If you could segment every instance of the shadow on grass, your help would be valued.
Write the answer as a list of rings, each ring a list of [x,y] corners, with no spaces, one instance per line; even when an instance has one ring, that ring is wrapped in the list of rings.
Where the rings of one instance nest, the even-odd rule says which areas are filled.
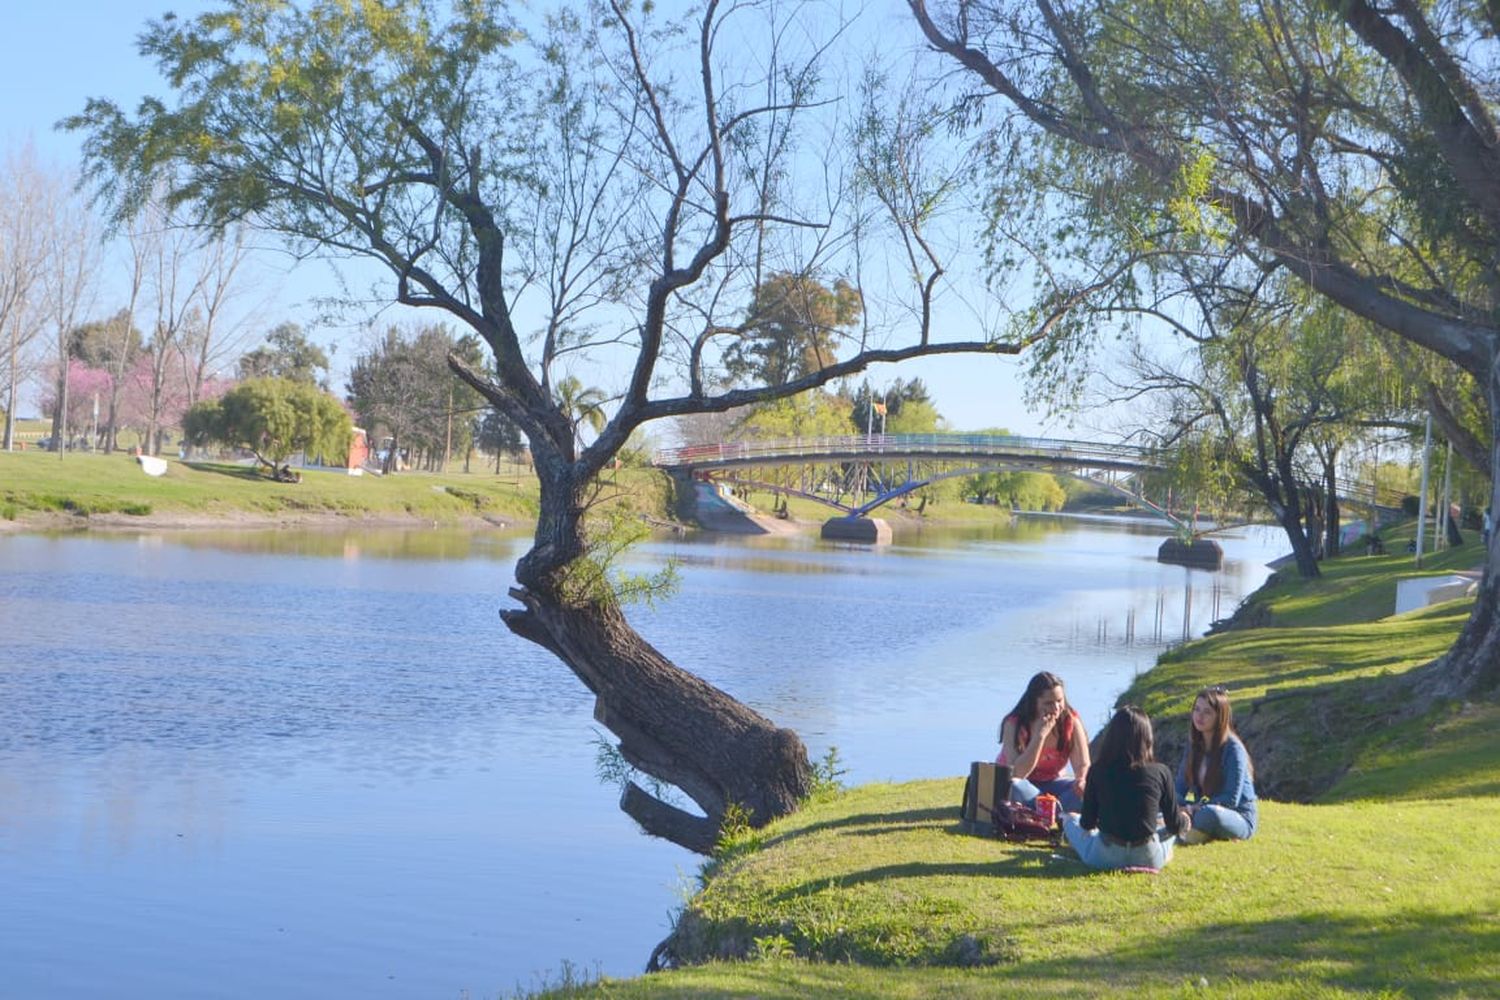
[[[765,847],[794,841],[808,835],[831,830],[846,830],[855,835],[870,836],[893,832],[910,827],[952,822],[958,815],[958,805],[951,808],[935,808],[917,809],[886,813],[865,813],[812,824],[769,837],[764,842]],[[957,787],[961,794],[962,786],[960,782]],[[849,828],[865,828],[855,830]]]
[[[895,879],[925,879],[941,877],[1035,879],[1072,878],[1092,871],[1064,848],[1056,848],[1042,844],[1034,845],[1008,844],[996,841],[996,846],[1016,851],[987,861],[957,862],[910,862],[873,867],[834,878],[823,877],[791,885],[768,897],[769,902],[778,904],[801,898],[815,896],[830,889],[846,889],[863,884],[880,883]]]
[[[196,472],[219,475],[244,481],[264,483],[270,484],[276,482],[257,467],[253,466],[232,465],[219,463],[193,462],[181,463]]]
[[[1021,962],[1012,968],[1018,977],[1035,981],[1058,980],[1137,985],[1138,990],[1153,980],[1166,988],[1176,977],[1201,975],[1221,985],[1226,977],[1242,981],[1314,981],[1326,987],[1394,990],[1411,997],[1495,995],[1493,956],[1500,952],[1500,920],[1480,912],[1452,914],[1406,910],[1371,920],[1318,912],[1279,920],[1217,923],[1086,956]]]

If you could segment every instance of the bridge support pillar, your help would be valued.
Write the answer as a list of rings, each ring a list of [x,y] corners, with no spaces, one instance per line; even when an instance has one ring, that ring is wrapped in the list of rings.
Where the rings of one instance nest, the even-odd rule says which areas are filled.
[[[856,518],[841,517],[831,519],[822,526],[821,537],[826,540],[845,541],[866,544],[889,544],[893,538],[889,523],[877,518],[861,517]]]

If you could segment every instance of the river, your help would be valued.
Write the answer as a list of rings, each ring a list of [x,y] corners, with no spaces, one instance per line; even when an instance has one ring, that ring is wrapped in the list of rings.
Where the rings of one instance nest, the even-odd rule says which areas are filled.
[[[496,997],[558,981],[566,973],[636,975],[695,876],[698,858],[638,832],[597,777],[591,698],[565,668],[504,630],[496,614],[525,540],[498,532],[280,530],[0,536],[0,997]],[[644,544],[629,559],[636,571],[678,561],[681,589],[652,608],[632,608],[632,621],[662,651],[803,736],[815,758],[836,745],[849,783],[956,775],[995,752],[995,725],[1036,669],[1058,671],[1092,732],[1119,692],[1167,646],[1199,633],[1264,581],[1277,535],[1252,528],[1226,537],[1227,567],[1217,574],[1156,564],[1162,530],[1139,521],[1027,516],[992,528],[907,532],[880,549],[831,546],[807,537],[666,539]]]

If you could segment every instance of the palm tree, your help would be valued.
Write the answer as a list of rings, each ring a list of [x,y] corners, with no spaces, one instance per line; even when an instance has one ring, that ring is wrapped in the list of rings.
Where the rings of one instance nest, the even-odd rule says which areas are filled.
[[[570,375],[559,381],[554,388],[557,405],[573,425],[578,445],[583,445],[578,433],[580,424],[587,423],[597,435],[604,428],[606,421],[603,406],[608,398],[602,390],[592,387],[585,387],[577,377]]]

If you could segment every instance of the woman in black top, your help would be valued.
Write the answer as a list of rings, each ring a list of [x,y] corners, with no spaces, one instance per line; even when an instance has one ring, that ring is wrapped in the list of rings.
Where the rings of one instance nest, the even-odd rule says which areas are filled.
[[[1152,728],[1148,717],[1138,707],[1127,705],[1117,710],[1102,735],[1099,753],[1093,762],[1085,790],[1081,814],[1066,814],[1062,828],[1069,842],[1088,866],[1103,869],[1138,867],[1159,869],[1169,861],[1180,821],[1173,776],[1167,767],[1154,761]]]

